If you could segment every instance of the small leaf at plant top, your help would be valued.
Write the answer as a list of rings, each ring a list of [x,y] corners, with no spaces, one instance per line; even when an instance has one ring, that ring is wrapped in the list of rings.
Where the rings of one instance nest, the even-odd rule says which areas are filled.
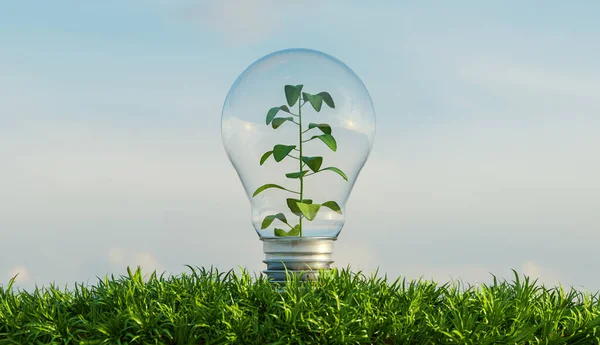
[[[285,188],[275,184],[266,184],[258,188],[257,189],[254,193],[253,196],[254,197],[263,191],[270,188],[275,188],[279,189],[286,190]]]
[[[332,151],[336,151],[337,149],[337,144],[335,139],[332,135],[326,134],[322,134],[324,135],[314,136],[311,139],[311,140],[317,138],[319,139],[329,147]]]
[[[348,179],[346,175],[343,171],[338,168],[334,167],[328,167],[320,170],[320,171],[329,170],[335,172],[345,179],[347,182],[348,180]]]
[[[331,108],[335,108],[335,105],[333,100],[331,96],[328,92],[320,92],[318,95],[322,97],[323,101]]]
[[[289,235],[288,234],[285,230],[281,229],[275,228],[274,231],[275,236],[281,237],[285,237]]]
[[[287,172],[286,177],[290,178],[295,179],[302,177],[308,172],[308,170],[304,170],[299,172],[288,173]]]
[[[326,207],[336,212],[337,213],[342,214],[342,212],[340,206],[334,201],[328,201],[322,204],[323,207]]]
[[[299,236],[300,232],[300,225],[297,225],[287,232],[288,237],[289,236]]]
[[[260,160],[260,165],[263,165],[266,160],[270,157],[273,152],[274,151],[269,151],[264,154],[263,155]]]
[[[310,129],[315,128],[319,128],[323,133],[327,134],[331,134],[332,132],[330,125],[324,123],[318,124],[314,123],[310,123],[308,128]]]
[[[321,206],[320,204],[310,204],[301,202],[297,202],[298,207],[301,212],[307,219],[312,221],[316,216]]]
[[[272,127],[275,129],[276,129],[281,126],[281,125],[287,121],[293,121],[293,118],[291,117],[286,117],[284,118],[277,118],[273,119],[272,123]]]
[[[321,110],[323,100],[321,96],[317,95],[313,95],[306,93],[302,93],[304,101],[308,100],[314,109],[318,112]]]
[[[298,100],[302,89],[303,85],[285,85],[284,89],[287,102],[290,107],[294,106]]]
[[[317,172],[321,166],[323,161],[323,157],[312,157],[302,156],[302,160],[313,172]]]
[[[286,200],[288,207],[292,213],[296,214],[294,215],[300,216],[303,214],[302,213],[296,204],[301,201],[298,199],[288,198]],[[308,199],[304,199],[303,202],[307,204],[312,204],[312,200]]]
[[[275,145],[273,151],[273,155],[274,159],[278,162],[282,161],[296,146],[294,145],[290,146],[284,145]]]
[[[270,215],[265,217],[261,225],[261,229],[264,229],[268,227],[275,219],[279,219],[281,221],[285,223],[287,223],[287,220],[284,214],[283,213],[279,213],[275,215]]]

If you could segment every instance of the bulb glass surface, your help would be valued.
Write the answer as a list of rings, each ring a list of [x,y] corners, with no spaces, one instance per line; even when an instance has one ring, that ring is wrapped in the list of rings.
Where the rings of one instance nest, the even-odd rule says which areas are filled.
[[[276,237],[275,228],[290,231],[302,221],[302,237],[337,237],[344,224],[346,203],[356,180],[371,151],[375,132],[375,113],[369,93],[361,80],[348,66],[333,57],[318,51],[305,49],[288,49],[269,54],[250,65],[235,81],[226,98],[222,112],[222,140],[227,153],[240,178],[251,205],[251,221],[260,238]],[[312,221],[296,210],[290,208],[288,199],[298,199],[301,190],[303,201],[321,205]],[[275,145],[295,146],[287,156],[278,162],[272,153],[261,166],[261,158],[267,151],[274,151]],[[322,93],[320,110],[316,111],[311,101],[302,94],[316,95],[326,91],[331,97],[333,107],[329,106]],[[285,85],[303,85],[296,104],[289,105]],[[280,109],[274,118],[288,118],[275,129],[272,121],[267,120],[268,110],[285,105],[290,113]],[[302,136],[302,157],[322,157],[322,164],[312,161],[312,167],[299,159],[300,135]],[[311,124],[329,124],[335,143],[332,150],[331,139],[325,136],[330,131],[324,126],[310,128]],[[275,184],[286,189],[269,188],[255,195],[256,189],[266,184]],[[264,228],[266,216],[283,214],[287,223],[282,222],[280,215]],[[289,174],[306,172],[302,179],[285,176]],[[338,207],[327,207],[332,200]],[[334,169],[324,169],[331,167],[338,168],[342,174]]]

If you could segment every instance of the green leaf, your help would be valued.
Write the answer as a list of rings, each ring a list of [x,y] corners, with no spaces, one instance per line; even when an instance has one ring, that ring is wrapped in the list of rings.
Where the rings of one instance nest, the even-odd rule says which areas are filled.
[[[298,100],[302,89],[304,85],[295,85],[297,86],[289,85],[285,85],[284,89],[287,102],[290,107],[294,106]]]
[[[283,213],[279,213],[275,215],[270,215],[265,217],[261,225],[261,229],[264,229],[268,227],[275,219],[279,219],[281,221],[285,223],[287,223],[287,220],[284,214]]]
[[[323,161],[323,157],[312,157],[302,156],[302,160],[313,172],[317,172],[321,166]]]
[[[320,170],[320,171],[329,170],[335,172],[345,179],[347,182],[348,180],[348,179],[345,173],[338,168],[334,167],[328,167]]]
[[[266,124],[268,125],[273,120],[280,109],[280,107],[272,107],[268,112],[266,119]]]
[[[289,235],[288,234],[285,230],[281,229],[275,228],[274,231],[275,236],[281,237],[285,237]]]
[[[272,123],[272,127],[275,129],[276,129],[281,126],[281,125],[287,121],[293,121],[293,117],[287,117],[283,118],[277,118],[273,119]]]
[[[289,108],[285,105],[281,105],[283,106],[275,107],[271,108],[268,112],[266,119],[266,124],[269,125],[273,120],[280,109],[281,110],[290,113],[290,112]]]
[[[285,158],[296,146],[294,145],[290,146],[284,145],[275,145],[273,151],[273,156],[276,161],[279,162]]]
[[[308,128],[310,129],[315,128],[319,128],[323,133],[327,134],[331,134],[332,132],[330,125],[324,123],[318,124],[314,123],[310,123]]]
[[[253,196],[254,197],[263,191],[270,188],[275,188],[285,190],[287,189],[285,188],[275,184],[265,184],[257,189],[254,193]]]
[[[321,206],[320,204],[310,204],[301,202],[297,202],[297,205],[302,214],[309,220],[312,221],[316,216]]]
[[[331,108],[335,108],[335,105],[333,100],[331,96],[328,92],[320,92],[322,93],[317,94],[322,97],[323,101]]]
[[[323,207],[326,207],[336,212],[337,213],[342,214],[342,212],[340,206],[334,201],[328,201],[322,204]]]
[[[336,151],[337,149],[337,144],[335,139],[332,135],[328,134],[322,134],[324,135],[314,136],[311,139],[311,140],[317,138],[319,139],[329,147],[332,151]]]
[[[273,152],[274,151],[269,151],[264,154],[263,155],[260,160],[260,165],[263,165],[266,160],[270,157]]]
[[[287,172],[286,177],[290,178],[295,179],[302,177],[308,172],[308,170],[304,170],[299,172],[288,173]]]
[[[275,236],[282,237],[295,236],[299,236],[300,232],[300,225],[298,224],[288,231],[282,230],[284,229],[275,228],[274,230]]]
[[[286,200],[288,207],[291,211],[293,213],[298,216],[300,216],[303,214],[302,213],[298,207],[297,203],[301,201],[298,199],[288,198]],[[308,199],[304,199],[303,202],[307,204],[312,204],[312,200]]]
[[[318,112],[321,110],[323,99],[320,95],[313,95],[306,93],[302,93],[304,101],[308,100],[314,109]]]
[[[300,226],[299,224],[295,226],[286,234],[289,236],[299,236],[300,232]]]

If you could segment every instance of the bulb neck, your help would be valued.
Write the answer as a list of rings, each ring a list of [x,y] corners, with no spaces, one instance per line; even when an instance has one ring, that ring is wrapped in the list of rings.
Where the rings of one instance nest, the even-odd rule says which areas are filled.
[[[329,270],[332,263],[333,243],[337,238],[331,237],[282,237],[280,238],[261,238],[265,255],[263,262],[267,265],[267,269],[263,271],[272,282],[283,283],[286,279],[286,274],[297,274],[301,280],[310,280],[318,278],[318,270]]]

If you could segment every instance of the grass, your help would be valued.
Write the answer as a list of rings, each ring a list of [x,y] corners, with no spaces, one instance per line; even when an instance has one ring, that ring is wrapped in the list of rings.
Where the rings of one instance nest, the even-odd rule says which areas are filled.
[[[317,282],[303,283],[291,278],[284,292],[261,277],[253,277],[244,271],[237,273],[190,267],[191,272],[167,277],[152,274],[145,280],[140,269],[117,278],[113,276],[102,278],[94,287],[77,284],[71,289],[60,289],[53,285],[29,291],[13,289],[14,279],[6,286],[0,286],[0,344],[478,344],[600,344],[600,304],[598,295],[571,290],[567,292],[560,287],[546,288],[529,279],[515,274],[514,281],[496,280],[488,285],[466,286],[455,282],[442,285],[423,280],[411,281],[404,279],[389,281],[384,277],[366,276],[346,269],[324,272]]]

